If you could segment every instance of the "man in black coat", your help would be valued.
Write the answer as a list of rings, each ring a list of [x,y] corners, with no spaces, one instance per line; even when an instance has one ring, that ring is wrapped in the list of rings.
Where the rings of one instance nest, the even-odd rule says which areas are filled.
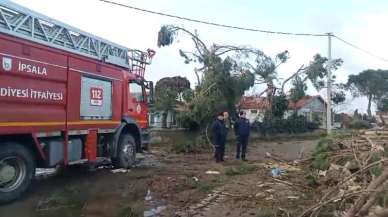
[[[234,126],[235,133],[237,138],[237,147],[236,158],[240,160],[240,154],[241,152],[241,157],[245,162],[246,158],[246,154],[247,148],[250,132],[250,125],[249,121],[246,117],[246,113],[242,111],[242,112],[239,113],[239,118],[236,122]]]
[[[227,129],[224,122],[224,116],[223,112],[222,112],[217,115],[217,117],[212,126],[213,144],[214,142],[215,150],[215,156],[216,162],[219,162],[224,161],[225,146],[227,133]]]

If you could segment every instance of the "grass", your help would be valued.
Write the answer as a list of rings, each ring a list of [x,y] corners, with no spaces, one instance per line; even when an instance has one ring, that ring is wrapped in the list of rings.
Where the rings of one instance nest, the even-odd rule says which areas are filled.
[[[257,166],[253,165],[245,164],[246,163],[236,166],[227,168],[225,172],[225,175],[230,176],[234,176],[247,174],[251,173],[257,169]]]

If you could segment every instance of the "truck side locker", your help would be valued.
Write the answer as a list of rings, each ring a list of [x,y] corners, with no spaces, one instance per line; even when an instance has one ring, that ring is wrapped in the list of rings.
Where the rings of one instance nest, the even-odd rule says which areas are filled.
[[[85,156],[89,162],[93,163],[96,162],[97,152],[97,134],[98,130],[94,129],[95,130],[89,130],[89,132],[86,138],[85,149],[84,148]]]

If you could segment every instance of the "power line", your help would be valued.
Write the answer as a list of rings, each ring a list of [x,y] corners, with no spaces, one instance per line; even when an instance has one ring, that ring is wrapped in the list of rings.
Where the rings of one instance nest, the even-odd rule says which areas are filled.
[[[258,32],[272,34],[288,35],[299,36],[327,36],[327,34],[303,33],[296,33],[288,32],[274,31],[259,29],[243,27],[229,25],[217,23],[190,18],[175,15],[159,12],[149,10],[140,8],[133,6],[119,3],[107,0],[97,0],[99,1],[131,9],[147,13],[174,18],[187,21],[203,24],[226,28],[255,32]]]
[[[354,44],[347,41],[335,35],[333,35],[335,38],[344,43],[352,47],[369,55],[383,61],[388,62],[388,59],[377,55],[372,53],[373,52],[371,52],[359,47],[360,46],[354,45]]]
[[[134,10],[140,11],[146,13],[163,16],[183,20],[213,26],[238,30],[271,34],[285,35],[300,36],[312,36],[317,37],[328,36],[328,33],[323,34],[309,33],[301,33],[287,32],[275,31],[259,29],[251,28],[236,26],[229,25],[217,23],[190,18],[175,15],[154,11],[141,8],[133,6],[115,2],[108,0],[97,0],[99,1],[114,5],[123,7]],[[388,59],[377,55],[343,39],[333,34],[330,35],[334,37],[340,41],[348,45],[367,54],[376,58],[383,61],[388,62]]]

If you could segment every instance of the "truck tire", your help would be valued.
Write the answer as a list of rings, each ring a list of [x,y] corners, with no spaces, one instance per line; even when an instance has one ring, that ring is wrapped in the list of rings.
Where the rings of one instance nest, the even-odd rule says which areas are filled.
[[[20,197],[28,188],[30,184],[35,175],[36,163],[34,159],[33,155],[30,150],[23,146],[19,144],[13,143],[8,143],[4,144],[0,144],[0,203],[5,203],[10,202]]]
[[[117,150],[117,158],[112,158],[112,162],[115,167],[121,168],[125,168],[127,169],[131,167],[135,164],[136,160],[136,144],[135,140],[133,136],[129,134],[122,134],[120,137]]]

